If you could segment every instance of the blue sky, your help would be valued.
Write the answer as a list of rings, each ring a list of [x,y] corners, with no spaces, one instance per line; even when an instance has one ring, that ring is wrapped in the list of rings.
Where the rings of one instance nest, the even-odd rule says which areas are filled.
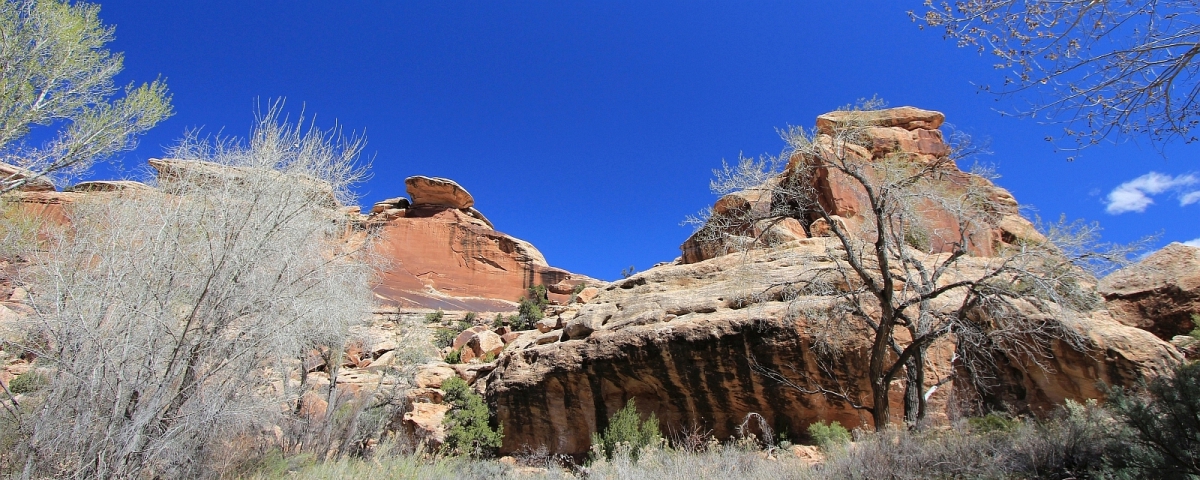
[[[894,106],[909,105],[942,111],[958,129],[991,140],[992,155],[982,158],[1003,176],[997,182],[1045,218],[1070,217],[1102,222],[1106,240],[1125,242],[1161,233],[1159,244],[1200,238],[1200,197],[1188,196],[1200,188],[1200,147],[1170,144],[1162,155],[1150,143],[1130,141],[1091,148],[1073,162],[1042,139],[1063,127],[997,114],[1020,106],[1023,100],[979,93],[976,85],[999,82],[993,59],[943,40],[938,32],[919,30],[904,12],[922,6],[920,1],[760,2],[579,2],[205,1],[111,1],[100,1],[102,20],[117,27],[112,49],[126,53],[122,83],[165,77],[178,114],[147,135],[138,149],[119,158],[115,168],[134,173],[190,127],[241,135],[250,129],[256,98],[285,97],[294,112],[302,106],[325,127],[336,121],[349,130],[365,131],[375,176],[359,190],[362,205],[404,193],[403,179],[415,174],[453,178],[475,195],[477,206],[502,231],[534,243],[554,266],[610,280],[631,264],[639,270],[676,257],[690,230],[679,221],[716,200],[707,190],[712,169],[743,154],[778,153],[783,146],[774,129],[791,125],[812,126],[816,115],[876,94]],[[95,176],[118,176],[102,166]]]

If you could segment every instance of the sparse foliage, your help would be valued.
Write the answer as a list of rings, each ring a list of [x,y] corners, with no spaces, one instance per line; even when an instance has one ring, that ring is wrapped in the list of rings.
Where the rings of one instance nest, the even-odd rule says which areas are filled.
[[[76,203],[68,213],[73,231],[48,240],[47,252],[26,270],[37,289],[29,301],[35,312],[24,326],[28,338],[42,341],[22,344],[50,368],[48,383],[30,399],[31,411],[19,422],[23,443],[16,449],[25,477],[93,478],[132,477],[193,477],[199,475],[218,445],[269,429],[308,386],[289,379],[306,353],[323,346],[340,353],[351,325],[364,322],[374,308],[369,286],[371,271],[360,248],[346,242],[347,218],[332,208],[332,198],[351,198],[348,189],[364,172],[356,162],[361,143],[283,120],[276,105],[260,117],[248,141],[188,139],[175,151],[176,163],[162,165],[155,192],[127,192]],[[335,411],[336,388],[329,388],[330,416]]]
[[[138,86],[128,84],[120,97],[113,79],[123,69],[123,55],[105,49],[113,37],[113,28],[102,24],[98,15],[99,7],[93,4],[60,0],[6,0],[0,6],[0,92],[0,157],[4,162],[28,169],[33,177],[79,172],[96,161],[136,146],[137,137],[173,114],[165,83],[159,80]],[[29,135],[33,127],[50,127],[55,131],[43,145],[29,145]],[[19,188],[28,180],[14,177],[0,178],[0,193]]]
[[[943,30],[945,37],[997,58],[996,68],[1009,71],[1001,87],[989,90],[1004,94],[1034,90],[1029,108],[1017,110],[1023,114],[1066,120],[1070,126],[1063,133],[1086,146],[1113,134],[1144,135],[1158,142],[1180,138],[1188,142],[1197,140],[1193,131],[1200,119],[1200,71],[1196,60],[1200,50],[1200,13],[1194,0],[974,0],[926,1],[924,11],[909,15],[922,25]]]

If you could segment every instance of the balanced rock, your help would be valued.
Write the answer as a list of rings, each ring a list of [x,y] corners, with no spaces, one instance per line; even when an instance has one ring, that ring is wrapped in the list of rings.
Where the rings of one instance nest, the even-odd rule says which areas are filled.
[[[405,180],[406,188],[413,205],[442,205],[460,209],[467,209],[473,207],[474,203],[473,197],[457,183],[448,179],[435,177],[413,176]]]
[[[832,133],[836,126],[851,124],[884,127],[899,127],[906,130],[925,129],[938,129],[944,121],[945,116],[940,112],[907,106],[869,111],[835,111],[818,116],[816,124],[819,132],[826,134]]]

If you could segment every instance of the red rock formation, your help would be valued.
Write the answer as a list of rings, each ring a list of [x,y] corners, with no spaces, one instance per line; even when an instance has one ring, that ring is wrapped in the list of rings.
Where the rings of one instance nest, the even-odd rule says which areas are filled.
[[[549,266],[540,252],[529,243],[496,231],[483,215],[473,208],[474,200],[462,187],[450,180],[413,177],[406,181],[412,204],[404,208],[385,208],[389,206],[399,207],[402,199],[375,208],[365,222],[376,235],[376,250],[390,263],[383,267],[376,293],[401,306],[476,311],[510,311],[531,285],[548,285],[552,300],[566,304],[572,286],[592,279]]]
[[[683,263],[691,263],[742,250],[755,239],[762,243],[763,227],[751,228],[757,218],[786,209],[795,194],[779,187],[795,181],[810,182],[821,209],[840,218],[849,229],[869,241],[876,233],[864,214],[870,212],[869,200],[864,189],[851,177],[833,168],[817,166],[806,180],[796,180],[798,167],[820,163],[796,154],[783,173],[763,185],[724,196],[714,206],[713,219],[681,246]],[[863,126],[863,145],[849,144],[844,147],[849,162],[867,165],[895,154],[904,154],[917,161],[930,162],[947,157],[950,151],[939,128],[945,118],[941,113],[907,107],[868,112],[833,112],[817,117],[817,144],[831,148],[834,128],[852,121]],[[961,171],[952,163],[946,162],[937,172],[939,185],[951,196],[973,189],[983,190],[991,197],[995,220],[994,224],[974,225],[967,231],[971,254],[979,256],[992,256],[999,245],[1023,240],[1040,241],[1041,237],[1029,222],[1020,216],[1011,194],[982,177]],[[956,218],[945,208],[932,201],[924,200],[918,204],[921,230],[927,233],[931,251],[944,253],[961,241]],[[791,213],[793,222],[783,226],[766,244],[784,243],[812,235],[812,222],[820,221],[820,215],[813,211]],[[864,169],[864,173],[871,177],[871,169]]]

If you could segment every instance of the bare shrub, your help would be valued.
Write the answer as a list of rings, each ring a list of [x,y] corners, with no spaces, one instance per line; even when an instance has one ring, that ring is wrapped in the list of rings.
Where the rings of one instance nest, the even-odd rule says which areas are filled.
[[[351,325],[365,320],[373,308],[368,286],[371,271],[358,250],[344,243],[347,218],[330,207],[352,196],[347,188],[365,173],[356,162],[361,142],[282,119],[277,104],[261,116],[248,141],[187,139],[175,153],[181,160],[160,166],[157,193],[131,192],[79,203],[68,212],[73,231],[53,239],[28,270],[39,289],[30,302],[36,312],[27,325],[30,336],[44,339],[43,345],[28,345],[54,373],[33,401],[38,405],[20,424],[25,440],[18,450],[24,477],[191,477],[201,475],[221,440],[264,434],[295,404],[304,385],[296,380],[297,359],[321,344],[339,351]]]

